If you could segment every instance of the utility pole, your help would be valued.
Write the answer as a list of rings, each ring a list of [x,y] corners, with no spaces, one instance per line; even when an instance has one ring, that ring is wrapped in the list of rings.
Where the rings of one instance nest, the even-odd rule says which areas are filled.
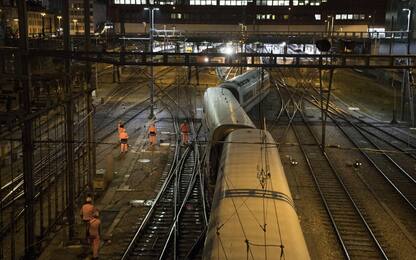
[[[157,8],[149,7],[151,8],[146,8],[144,9],[149,11],[149,20],[150,24],[149,35],[149,53],[153,53],[153,43],[154,23],[154,11],[160,10]],[[150,110],[149,119],[151,119],[155,117],[154,112],[154,76],[153,65],[150,65],[150,79],[149,83],[150,91],[150,101],[151,105],[150,106]],[[152,64],[153,62],[153,55],[154,54],[150,54],[150,59]]]
[[[24,195],[24,219],[25,241],[25,259],[36,259],[35,242],[35,230],[34,197],[33,158],[34,147],[32,134],[33,130],[32,119],[29,117],[24,121],[22,134],[23,150]],[[19,74],[19,79],[22,85],[23,91],[22,100],[20,105],[28,116],[31,112],[31,83],[30,64],[28,58],[28,50],[27,9],[26,1],[17,1],[18,13],[19,35],[19,59],[17,63],[17,70]]]
[[[96,148],[95,143],[94,131],[93,116],[92,97],[92,93],[93,89],[91,85],[91,72],[92,70],[90,61],[87,60],[85,70],[86,88],[85,92],[87,108],[88,119],[87,124],[87,128],[88,154],[88,173],[87,180],[88,190],[91,191],[93,190],[93,177],[95,173],[96,156],[95,149]],[[90,32],[90,0],[84,0],[84,30],[85,50],[87,53],[91,50],[91,46],[90,39],[91,41]]]
[[[74,207],[75,195],[75,183],[74,160],[73,137],[73,104],[72,95],[71,76],[70,78],[71,70],[70,66],[71,61],[69,58],[65,58],[64,64],[65,76],[64,84],[65,88],[65,117],[66,139],[66,184],[67,206],[68,234],[69,240],[73,240],[75,233],[74,227],[75,221]],[[69,4],[69,0],[63,0],[63,28],[64,50],[66,53],[70,52],[70,25]]]
[[[154,69],[153,64],[150,67],[150,77],[151,75],[150,82],[150,98],[151,106],[150,111],[149,118],[154,118]],[[149,9],[150,19],[150,21],[151,25],[149,33],[150,33],[150,42],[149,46],[150,48],[150,52],[153,53],[153,43],[154,23],[154,10],[152,7],[150,11]],[[153,54],[151,54],[151,62],[153,63]]]

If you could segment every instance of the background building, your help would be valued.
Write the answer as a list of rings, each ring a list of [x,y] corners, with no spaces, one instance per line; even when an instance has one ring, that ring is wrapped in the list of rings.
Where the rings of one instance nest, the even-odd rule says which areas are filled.
[[[33,37],[45,32],[45,34],[56,34],[59,27],[62,27],[62,0],[32,0],[27,2],[28,4],[28,25],[29,35]],[[10,35],[12,36],[18,33],[17,14],[16,0],[0,0],[0,21],[2,29],[0,29],[0,36],[2,31],[4,31],[6,35]],[[70,0],[70,20],[71,34],[82,34],[84,31],[84,5],[83,0]],[[95,29],[93,17],[93,0],[90,0],[90,17],[91,21],[90,26],[90,31],[93,33]]]
[[[56,33],[57,25],[56,27],[57,22],[55,13],[51,12],[42,5],[41,1],[28,1],[28,32],[30,37],[40,37]],[[0,18],[1,30],[5,36],[2,37],[16,37],[18,34],[18,17],[16,3],[13,1],[4,1],[0,5]]]
[[[70,13],[71,21],[70,25],[71,29],[71,34],[80,34],[84,33],[84,0],[71,0],[70,3]],[[95,29],[93,17],[93,0],[90,0],[90,32],[92,32],[93,33]]]
[[[215,29],[238,30],[241,23],[249,30],[308,31],[336,30],[351,31],[366,31],[370,28],[384,26],[387,0],[370,0],[366,1],[358,0],[159,0],[109,0],[108,16],[111,21],[115,22],[116,30],[123,31],[127,33],[143,31],[148,21],[149,12],[144,10],[144,6],[157,6],[161,9],[155,13],[155,22],[160,25],[173,26],[179,29],[185,29],[192,30],[198,24],[198,30],[213,30],[212,24],[220,25]]]

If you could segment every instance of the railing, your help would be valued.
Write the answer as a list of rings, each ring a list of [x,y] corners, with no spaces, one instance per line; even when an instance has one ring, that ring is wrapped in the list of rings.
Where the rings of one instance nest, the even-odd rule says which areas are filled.
[[[259,53],[237,53],[232,55],[228,55],[223,53],[165,53],[155,52],[151,53],[147,52],[73,52],[36,50],[32,49],[28,55],[33,56],[68,58],[75,60],[99,62],[119,65],[160,66],[188,66],[221,67],[283,67],[316,68],[330,69],[341,68],[379,68],[402,69],[416,68],[416,55],[372,55],[342,54],[303,54],[293,53],[281,54]],[[259,60],[268,61],[267,63],[259,63]]]
[[[232,55],[228,55],[224,53],[177,53],[145,52],[89,52],[77,51],[67,52],[60,50],[52,50],[30,49],[27,54],[30,57],[53,57],[57,58],[96,62],[119,65],[158,66],[189,66],[212,67],[284,67],[311,68],[333,69],[340,68],[376,68],[405,69],[416,68],[416,55],[380,55],[336,54],[305,54],[293,53],[281,54],[259,53],[236,53]],[[5,54],[7,55],[20,53],[18,48],[0,48],[0,56]],[[263,63],[258,62],[262,59]]]
[[[370,32],[352,32],[344,31],[346,32],[336,31],[332,32],[320,31],[185,31],[179,36],[192,37],[211,37],[215,38],[224,37],[228,39],[230,38],[253,37],[266,37],[289,38],[311,38],[315,39],[326,38],[351,39],[397,39],[395,40],[404,39],[408,39],[409,34],[413,32],[401,31]]]

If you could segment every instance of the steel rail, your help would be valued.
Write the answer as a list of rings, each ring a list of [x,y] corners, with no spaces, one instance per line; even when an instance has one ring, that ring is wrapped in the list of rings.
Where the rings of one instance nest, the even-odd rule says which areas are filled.
[[[167,188],[173,176],[183,157],[183,155],[180,159],[180,139],[178,138],[179,132],[179,127],[177,118],[174,117],[170,106],[166,104],[169,108],[168,110],[174,120],[174,128],[176,133],[175,150],[172,162],[166,178],[152,205],[139,227],[135,233],[129,244],[123,253],[121,260],[125,260],[129,259],[129,255],[134,248],[136,242],[152,217],[153,213],[156,209],[157,202],[159,201]]]
[[[150,97],[147,97],[147,98],[127,109],[122,114],[118,115],[113,119],[109,122],[104,125],[99,131],[103,131],[115,123],[114,122],[120,119],[124,116],[138,108],[139,111],[132,116],[127,119],[124,120],[123,123],[126,124],[130,122],[139,115],[147,110],[150,106],[149,104],[143,107],[142,106],[146,104],[146,103],[150,101]],[[167,97],[174,102],[174,100],[167,92],[171,90],[176,86],[176,82],[174,82],[163,88],[163,87],[158,86],[158,91],[157,89],[155,95],[156,99],[155,102],[160,101],[161,101],[166,104],[162,99],[165,97]],[[102,141],[110,136],[115,132],[115,127],[114,130],[110,131],[110,132],[98,137],[97,138],[98,141]],[[185,78],[186,80],[186,76],[185,76],[180,79],[181,84]]]
[[[382,138],[374,133],[351,121],[348,117],[356,118],[342,110],[340,111],[336,109],[335,104],[331,104],[328,113],[333,115],[334,117],[338,117],[339,119],[349,123],[354,129],[358,132],[373,146],[377,149],[393,164],[398,168],[400,172],[408,178],[412,183],[416,184],[416,180],[394,160],[378,145],[368,137],[367,137],[362,133],[364,132],[395,148],[407,156],[411,157],[412,159],[416,159],[416,155],[415,155],[404,150],[400,147]],[[387,131],[387,133],[377,127],[367,123],[367,125],[376,129],[384,134],[389,134]],[[336,121],[332,116],[331,118],[336,124],[341,129],[340,125],[335,122]],[[318,104],[313,102],[309,100],[310,103],[318,107]],[[394,138],[394,136],[390,134],[389,136],[393,137],[393,138],[402,141],[398,138]],[[317,103],[316,97],[312,97]]]
[[[144,231],[150,220],[154,212],[157,208],[159,206],[158,203],[162,197],[166,192],[174,177],[176,173],[175,173],[181,166],[185,160],[190,150],[189,148],[184,151],[183,155],[179,155],[179,148],[175,153],[174,158],[178,159],[175,164],[172,163],[170,170],[167,177],[155,199],[150,209],[143,220],[140,226],[136,232],[129,245],[125,251],[121,259],[129,259],[130,253],[134,249],[136,241],[140,238],[140,236]],[[179,159],[178,156],[182,157]]]
[[[416,204],[415,204],[411,201],[410,200],[397,185],[398,184],[393,182],[389,176],[377,165],[376,161],[369,156],[351,137],[339,124],[332,116],[328,115],[337,125],[337,126],[344,134],[358,149],[361,153],[377,170],[384,178],[397,192],[406,202],[415,212],[416,210]],[[356,128],[356,126],[352,125],[351,125],[356,131],[364,137],[364,139],[374,146],[371,141]],[[393,165],[398,166],[395,162],[392,162]],[[405,175],[409,178],[411,176]],[[401,167],[399,167],[400,171]]]
[[[387,175],[367,153],[363,150],[361,146],[358,145],[338,122],[331,116],[332,112],[328,111],[329,112],[328,117],[330,117],[334,122],[340,130],[341,130],[351,143],[355,145],[360,152],[369,162],[383,177],[393,188],[404,200],[412,209],[412,210],[416,211],[416,205],[410,201],[410,200],[400,189]],[[354,129],[366,140],[372,145],[375,147],[377,147],[363,134],[361,132],[357,127],[350,122],[349,123]],[[414,182],[413,178],[407,174],[406,176],[410,181]],[[313,102],[309,101],[311,100],[305,99],[308,101],[313,105],[318,107],[318,105]],[[397,163],[393,162],[391,162],[393,165],[397,166]],[[347,122],[348,122],[348,120],[342,119]],[[401,166],[399,169],[400,170]]]
[[[185,196],[180,203],[180,206],[174,217],[173,222],[170,228],[167,238],[165,242],[162,250],[159,257],[160,260],[164,258],[166,253],[168,249],[168,246],[171,241],[172,235],[175,231],[176,234],[177,223],[178,219],[180,216],[182,212],[184,206],[188,199],[192,189],[195,184],[196,179],[195,178],[197,160],[195,160],[195,162],[192,177],[188,186],[187,192],[186,192]],[[181,174],[185,163],[187,159],[186,157],[182,162],[182,164],[179,168],[175,177],[179,179],[181,177],[177,175]],[[194,148],[192,149],[195,154],[195,158],[196,158],[197,152]],[[175,188],[175,190],[179,190],[180,188],[177,184]],[[176,259],[176,251],[174,254],[174,259]],[[178,202],[176,203],[175,203],[174,207],[177,207]],[[176,247],[176,245],[173,246]]]
[[[198,142],[196,141],[201,129],[202,125],[196,133],[193,122],[191,125],[191,129],[195,136],[195,140],[192,144],[193,146],[194,158],[195,160],[192,172],[191,177],[187,186],[187,190],[185,196],[181,200],[179,208],[175,216],[167,238],[165,242],[164,246],[159,258],[160,260],[165,258],[168,251],[168,247],[171,242],[173,235],[174,237],[174,253],[173,258],[177,260],[177,254],[176,250],[178,241],[176,237],[177,235],[177,230],[178,222],[182,215],[183,210],[185,206],[188,201],[190,196],[194,189],[197,181],[199,180],[201,172],[200,170],[201,164],[200,165],[201,160],[200,158],[199,151]],[[208,220],[206,216],[205,205],[203,205],[205,228],[206,228],[208,224]],[[199,191],[201,191],[201,201],[205,200],[204,195],[203,189]],[[177,193],[179,193],[181,187],[178,185],[176,185]],[[182,172],[176,177],[180,180]],[[179,203],[175,203],[175,206]]]
[[[9,193],[4,196],[3,196],[1,200],[3,205],[1,209],[3,210],[6,209],[18,200],[24,195],[24,190],[23,192],[22,187],[24,183],[22,179]],[[58,176],[63,173],[60,170],[58,175],[56,175],[57,173],[56,172],[52,172],[46,175],[39,177],[39,172],[43,170],[44,169],[39,169],[34,172],[35,181],[34,182],[34,188],[36,188],[41,185],[51,177]],[[62,149],[60,150],[58,149],[59,152],[54,154],[53,160],[55,160],[65,155]],[[81,147],[82,149],[82,145],[78,145],[74,150],[75,154]],[[6,199],[11,196],[14,198],[10,201],[6,201]],[[65,166],[62,164],[59,169],[62,170]],[[12,194],[17,191],[20,192],[16,195]],[[51,160],[49,156],[46,160]],[[44,165],[45,168],[48,165]],[[35,194],[35,198],[36,196],[38,194]],[[44,164],[46,163],[41,163]]]
[[[341,108],[337,108],[336,104],[331,101],[330,104],[330,108],[331,108],[338,113],[339,112],[341,112],[344,116],[345,117],[350,117],[364,124],[369,127],[374,128],[379,131],[405,144],[406,144],[414,149],[416,149],[416,145],[413,144],[408,142],[408,140],[405,140],[383,129],[379,126],[376,126],[358,117],[348,113],[342,109]],[[408,151],[407,152],[407,153],[416,159],[416,155],[412,154]],[[318,98],[314,96],[312,96],[315,101],[315,102],[319,102]],[[397,148],[397,149],[401,149],[402,151],[406,151],[405,150],[401,148]],[[361,128],[363,127],[361,126],[356,125]]]
[[[310,171],[321,197],[323,201],[327,212],[333,225],[335,231],[343,249],[343,251],[347,259],[351,259],[350,253],[351,253],[341,233],[342,233],[339,229],[334,216],[320,185],[314,169],[305,149],[302,144],[299,134],[294,126],[292,125],[295,135],[299,143],[300,148],[308,165]],[[347,197],[365,228],[369,234],[372,240],[375,244],[380,254],[384,259],[388,259],[388,258],[382,247],[377,239],[374,234],[371,228],[365,219],[361,212],[344,183],[340,177],[332,163],[330,161],[326,153],[320,149],[327,163],[343,191]],[[312,130],[305,119],[304,115],[298,107],[297,110],[301,116],[304,123],[308,130],[308,131],[318,145],[319,147],[319,142],[316,136],[314,135]]]

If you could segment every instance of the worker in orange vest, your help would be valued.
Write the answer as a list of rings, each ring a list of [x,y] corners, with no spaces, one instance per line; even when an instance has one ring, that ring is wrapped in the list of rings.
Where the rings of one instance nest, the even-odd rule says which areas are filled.
[[[180,125],[180,129],[182,137],[182,144],[186,144],[185,145],[189,143],[189,133],[190,131],[188,123],[185,121]]]
[[[152,146],[156,144],[157,142],[157,130],[155,124],[156,123],[152,123],[149,128],[148,131],[149,141]]]
[[[89,234],[90,242],[93,254],[93,258],[91,259],[98,259],[98,255],[100,246],[100,230],[101,222],[99,218],[99,213],[96,211],[93,215],[93,216],[89,222]]]
[[[124,125],[120,120],[118,123],[118,131],[119,135],[124,129],[125,131]]]
[[[120,153],[127,152],[128,148],[128,138],[129,138],[127,133],[125,129],[126,128],[121,128],[119,132],[120,146]]]
[[[80,216],[85,226],[86,238],[88,238],[89,234],[89,222],[92,218],[95,212],[97,212],[97,210],[93,204],[92,203],[92,197],[88,195],[86,198],[85,202],[82,206],[80,212]]]

